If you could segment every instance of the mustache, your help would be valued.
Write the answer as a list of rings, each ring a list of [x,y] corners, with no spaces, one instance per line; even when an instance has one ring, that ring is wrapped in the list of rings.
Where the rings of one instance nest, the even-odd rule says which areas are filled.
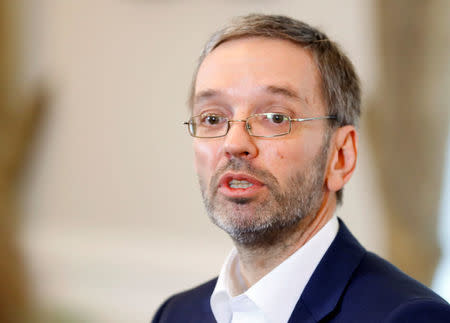
[[[217,191],[220,179],[224,173],[228,171],[243,172],[249,175],[254,177],[266,185],[270,191],[275,190],[279,188],[279,183],[275,176],[271,172],[267,170],[255,168],[249,161],[242,159],[235,158],[231,158],[224,166],[220,167],[211,179],[210,186],[213,190],[213,195],[215,195]]]

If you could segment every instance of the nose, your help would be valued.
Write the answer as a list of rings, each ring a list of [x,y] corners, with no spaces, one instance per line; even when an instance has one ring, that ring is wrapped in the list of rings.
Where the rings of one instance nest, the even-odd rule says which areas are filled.
[[[241,120],[230,121],[230,127],[228,132],[225,137],[224,146],[223,146],[225,155],[229,158],[234,157],[249,159],[256,157],[258,153],[258,149],[255,143],[254,138],[249,134],[247,130],[245,121]]]

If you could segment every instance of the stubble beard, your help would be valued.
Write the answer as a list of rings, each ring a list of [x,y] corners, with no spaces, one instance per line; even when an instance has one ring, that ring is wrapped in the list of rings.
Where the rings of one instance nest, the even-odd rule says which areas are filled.
[[[287,188],[283,191],[276,178],[269,171],[255,168],[245,159],[231,158],[225,166],[219,169],[210,181],[210,190],[206,190],[204,183],[199,178],[202,195],[207,212],[212,222],[229,234],[236,243],[251,248],[264,247],[285,240],[292,232],[300,229],[299,224],[301,220],[310,215],[314,217],[322,203],[324,191],[324,175],[327,162],[329,139],[326,135],[323,145],[316,157],[306,167],[287,180]],[[219,177],[227,171],[241,171],[257,178],[267,186],[268,195],[262,200],[227,198],[217,194]]]

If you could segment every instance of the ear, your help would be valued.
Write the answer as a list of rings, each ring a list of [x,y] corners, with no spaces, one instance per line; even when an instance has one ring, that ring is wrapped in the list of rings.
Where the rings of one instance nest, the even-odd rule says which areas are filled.
[[[355,126],[347,125],[336,130],[331,140],[328,173],[326,184],[329,191],[336,192],[342,188],[348,181],[351,177],[356,167],[358,144],[358,138]]]

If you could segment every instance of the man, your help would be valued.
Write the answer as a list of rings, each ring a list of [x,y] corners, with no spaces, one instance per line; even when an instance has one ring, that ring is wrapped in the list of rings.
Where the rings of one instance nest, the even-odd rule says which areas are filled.
[[[357,156],[357,133],[355,129],[360,112],[360,91],[358,78],[350,61],[326,35],[303,23],[284,16],[250,15],[239,19],[211,37],[202,54],[195,74],[190,101],[193,117],[186,123],[194,141],[195,164],[207,212],[212,221],[230,235],[235,246],[225,263],[219,277],[196,288],[169,298],[157,312],[152,322],[346,322],[450,322],[450,307],[444,300],[388,263],[363,248],[334,214],[336,208],[342,200],[342,188],[354,172]]]

